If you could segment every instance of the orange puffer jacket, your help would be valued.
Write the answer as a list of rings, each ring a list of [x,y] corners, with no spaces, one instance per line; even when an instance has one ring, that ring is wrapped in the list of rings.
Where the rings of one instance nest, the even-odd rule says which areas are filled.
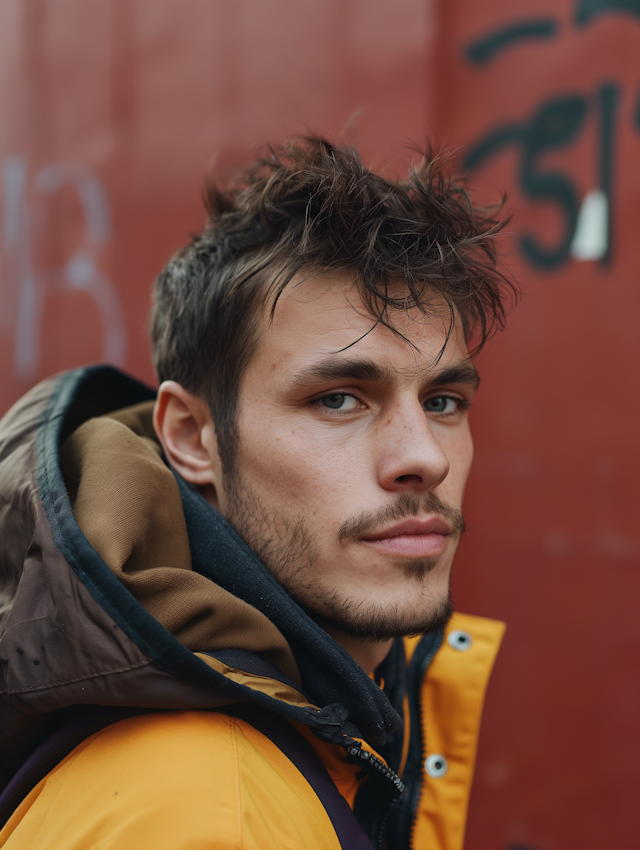
[[[224,520],[165,466],[150,425],[151,391],[114,370],[100,366],[55,377],[32,390],[0,423],[0,556],[3,606],[0,612],[0,770],[6,784],[41,741],[94,705],[132,708],[140,713],[99,729],[78,744],[26,794],[0,832],[0,846],[9,850],[151,850],[341,848],[332,820],[304,775],[264,733],[232,713],[231,706],[250,704],[285,719],[308,741],[375,847],[457,850],[462,846],[483,696],[503,629],[502,623],[456,614],[444,634],[398,641],[372,680],[304,614]]]

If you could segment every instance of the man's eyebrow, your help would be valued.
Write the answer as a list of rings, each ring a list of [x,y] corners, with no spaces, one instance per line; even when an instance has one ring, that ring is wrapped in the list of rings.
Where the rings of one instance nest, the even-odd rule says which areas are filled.
[[[299,370],[294,377],[294,383],[298,385],[307,385],[313,383],[340,380],[353,380],[391,384],[397,379],[397,374],[390,368],[367,358],[352,359],[328,357],[323,360]]]
[[[329,357],[319,362],[303,368],[296,373],[293,380],[296,385],[305,386],[315,383],[329,382],[339,380],[351,380],[381,383],[391,385],[397,381],[399,372],[384,364],[380,364],[367,358],[355,359]],[[468,361],[461,364],[428,373],[430,386],[440,386],[448,384],[468,384],[477,389],[480,379],[478,373],[474,366]]]
[[[480,382],[480,376],[473,364],[468,361],[462,364],[444,369],[433,373],[429,382],[429,386],[441,386],[449,384],[467,384],[477,389]]]

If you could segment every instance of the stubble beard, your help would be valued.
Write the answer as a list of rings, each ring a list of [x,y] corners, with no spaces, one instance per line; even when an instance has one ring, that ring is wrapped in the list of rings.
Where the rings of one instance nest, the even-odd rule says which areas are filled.
[[[304,516],[286,517],[268,508],[255,491],[249,488],[235,469],[226,478],[227,509],[226,518],[277,580],[310,617],[322,627],[329,627],[356,639],[381,642],[398,637],[438,632],[444,629],[453,612],[453,605],[449,588],[439,599],[428,591],[427,578],[441,563],[443,556],[398,561],[398,568],[403,570],[406,579],[425,600],[423,608],[417,613],[404,611],[398,604],[366,601],[358,598],[357,586],[351,594],[337,588],[329,589],[320,585],[315,567],[319,556],[319,541]],[[344,547],[349,542],[385,523],[427,513],[436,513],[448,520],[452,528],[452,536],[460,536],[464,531],[464,520],[461,512],[443,502],[433,493],[420,495],[404,492],[393,503],[379,511],[366,513],[346,519],[338,531],[338,542]]]

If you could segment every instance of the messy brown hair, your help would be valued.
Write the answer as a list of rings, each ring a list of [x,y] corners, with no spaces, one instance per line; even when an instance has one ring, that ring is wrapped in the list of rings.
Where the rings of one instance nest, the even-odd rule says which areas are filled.
[[[208,217],[204,230],[170,260],[155,282],[151,329],[155,367],[160,381],[172,379],[208,403],[214,419],[223,465],[231,469],[235,447],[237,398],[241,377],[258,344],[260,320],[274,311],[280,293],[298,273],[349,274],[375,324],[393,328],[392,310],[416,307],[428,313],[435,303],[446,304],[452,321],[458,316],[474,354],[505,321],[505,297],[515,290],[498,268],[495,236],[504,224],[490,211],[474,208],[464,181],[448,176],[445,158],[425,152],[419,165],[409,169],[406,179],[389,180],[367,169],[354,149],[336,146],[319,137],[305,137],[272,149],[225,187],[210,180],[204,189]]]

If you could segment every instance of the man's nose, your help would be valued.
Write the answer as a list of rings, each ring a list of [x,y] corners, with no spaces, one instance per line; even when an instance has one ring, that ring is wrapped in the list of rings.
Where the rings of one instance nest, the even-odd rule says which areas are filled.
[[[450,466],[449,458],[432,432],[429,420],[421,404],[415,399],[410,402],[399,403],[384,418],[380,426],[379,442],[378,479],[383,488],[392,491],[411,490],[417,492],[426,492],[435,489],[447,476]]]

